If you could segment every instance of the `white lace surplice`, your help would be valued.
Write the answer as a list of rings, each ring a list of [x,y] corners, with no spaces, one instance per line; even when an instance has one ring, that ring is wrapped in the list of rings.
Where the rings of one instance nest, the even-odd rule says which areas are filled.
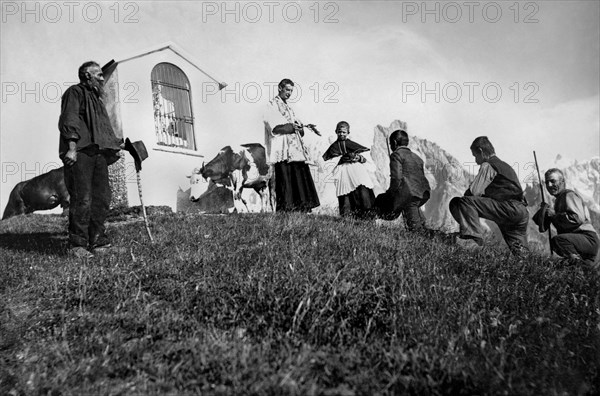
[[[265,139],[270,139],[266,142],[267,146],[267,160],[269,164],[285,161],[290,162],[297,161],[302,162],[306,162],[309,158],[299,134],[275,135],[271,131],[276,126],[295,122],[302,123],[296,117],[292,108],[278,96],[277,96],[269,102],[268,108],[264,117],[265,127]]]
[[[357,162],[355,163],[341,164],[336,167],[336,170],[338,174],[336,180],[336,195],[339,196],[349,194],[361,185],[363,185],[368,188],[373,189],[374,186],[371,177],[368,172],[367,167],[363,164]]]

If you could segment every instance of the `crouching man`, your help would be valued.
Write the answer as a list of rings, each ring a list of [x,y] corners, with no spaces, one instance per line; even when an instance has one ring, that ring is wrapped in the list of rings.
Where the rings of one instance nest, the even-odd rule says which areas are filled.
[[[422,231],[426,229],[424,216],[420,208],[430,199],[430,186],[424,172],[424,163],[422,159],[408,148],[409,140],[407,132],[403,130],[396,130],[389,137],[390,146],[393,152],[390,156],[390,185],[387,191],[377,196],[375,203],[378,218],[386,220],[395,220],[402,214],[408,231]]]
[[[527,250],[527,228],[529,217],[521,185],[514,169],[496,156],[494,147],[486,136],[480,136],[475,139],[470,148],[476,162],[480,167],[479,171],[469,188],[462,197],[454,197],[448,205],[453,218],[460,224],[460,231],[457,237],[463,240],[470,240],[479,246],[483,246],[483,231],[480,218],[491,220],[497,224],[507,245],[513,254],[519,255]]]
[[[554,208],[543,202],[533,217],[533,221],[538,225],[540,232],[545,232],[551,224],[557,229],[557,235],[551,239],[551,248],[559,256],[593,265],[599,252],[600,242],[598,235],[590,221],[590,214],[581,197],[574,191],[567,189],[563,173],[559,169],[551,168],[545,174],[545,182],[547,191],[555,198]]]

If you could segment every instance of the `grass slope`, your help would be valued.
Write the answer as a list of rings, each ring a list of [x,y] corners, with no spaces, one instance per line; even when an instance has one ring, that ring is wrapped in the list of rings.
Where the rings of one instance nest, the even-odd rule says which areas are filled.
[[[325,216],[271,214],[216,216],[151,215],[155,245],[150,245],[142,222],[110,222],[109,231],[117,245],[127,247],[129,252],[84,261],[66,256],[66,219],[58,216],[28,215],[0,222],[0,394],[101,395],[171,394],[242,395],[526,394],[597,394],[600,390],[600,291],[598,275],[585,268],[571,267],[533,254],[520,262],[493,248],[475,253],[395,228]]]

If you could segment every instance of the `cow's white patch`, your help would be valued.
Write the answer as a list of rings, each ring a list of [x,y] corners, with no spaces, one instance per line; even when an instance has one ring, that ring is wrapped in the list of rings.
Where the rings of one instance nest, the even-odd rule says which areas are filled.
[[[249,211],[249,210],[246,206],[242,201],[241,199],[234,199],[234,209],[236,209],[238,213],[250,212]]]
[[[236,152],[240,155],[243,156],[250,168],[246,174],[247,177],[246,184],[250,184],[260,180],[261,176],[259,172],[258,168],[252,155],[247,147],[239,146],[236,148]]]

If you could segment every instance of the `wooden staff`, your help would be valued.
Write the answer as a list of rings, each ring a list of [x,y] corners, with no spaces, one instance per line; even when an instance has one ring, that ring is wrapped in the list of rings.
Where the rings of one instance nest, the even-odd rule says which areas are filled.
[[[137,170],[136,171],[138,190],[143,217],[145,223],[145,227],[148,235],[152,244],[154,241],[150,231],[149,224],[145,208],[142,197],[141,179],[140,172],[141,171]]]
[[[536,170],[537,171],[540,188],[542,203],[543,204],[545,204],[545,201],[543,187],[539,170],[537,159],[535,149],[533,152],[535,162]],[[553,251],[551,243],[551,229],[549,225],[548,230],[548,235],[550,251],[551,255],[553,254]],[[541,219],[542,222],[546,221],[544,220],[546,219]]]

